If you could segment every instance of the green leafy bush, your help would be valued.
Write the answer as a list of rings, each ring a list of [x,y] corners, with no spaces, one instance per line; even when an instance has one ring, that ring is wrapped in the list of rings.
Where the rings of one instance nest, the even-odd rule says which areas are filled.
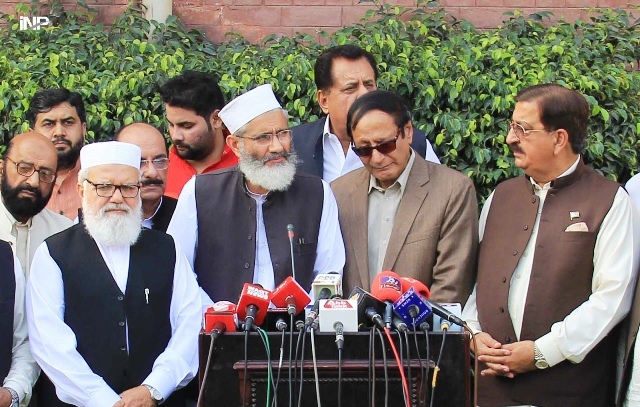
[[[174,16],[163,24],[145,20],[141,9],[132,6],[116,20],[111,30],[92,22],[95,11],[79,0],[77,12],[66,13],[58,0],[50,0],[57,25],[38,31],[19,31],[17,16],[0,15],[6,26],[0,33],[0,136],[3,141],[29,127],[24,118],[30,97],[40,88],[63,86],[81,92],[87,105],[89,141],[109,137],[123,125],[135,121],[146,121],[167,128],[156,86],[187,68],[216,73],[227,99],[264,82],[272,83],[289,112],[292,124],[314,120],[321,114],[314,97],[313,66],[316,56],[327,46],[354,42],[374,53],[381,67],[380,87],[397,91],[413,103],[414,122],[424,130],[444,163],[465,173],[474,180],[482,201],[499,181],[518,175],[505,143],[507,121],[514,107],[514,95],[525,86],[554,81],[583,92],[593,110],[585,160],[608,177],[623,182],[638,170],[640,122],[640,22],[623,10],[598,9],[591,21],[550,23],[547,12],[524,16],[518,12],[508,13],[502,28],[482,31],[465,21],[454,19],[433,1],[410,9],[383,5],[371,11],[363,22],[329,35],[321,32],[323,45],[303,33],[292,38],[269,36],[260,45],[250,44],[238,35],[219,45],[208,42],[201,31],[189,30]],[[18,14],[37,14],[37,10],[19,4]]]

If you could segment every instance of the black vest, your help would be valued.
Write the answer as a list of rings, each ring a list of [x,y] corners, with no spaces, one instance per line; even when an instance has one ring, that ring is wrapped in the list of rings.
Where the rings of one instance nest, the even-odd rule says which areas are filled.
[[[227,300],[237,302],[244,283],[253,281],[256,246],[256,201],[247,193],[243,175],[235,166],[196,177],[195,193],[198,228],[198,243],[194,261],[194,270],[198,277],[199,284],[213,301]],[[310,289],[314,276],[314,268],[324,195],[321,178],[297,172],[291,185],[286,192],[271,191],[262,206],[263,215],[270,255],[274,271],[276,286],[292,273],[290,247],[286,226],[291,223],[295,228],[294,255],[297,281],[306,289]]]
[[[0,382],[5,379],[11,367],[13,340],[14,306],[16,285],[13,258],[13,253],[9,244],[4,241],[0,241]]]
[[[64,320],[76,335],[78,351],[95,374],[100,375],[117,394],[140,385],[151,372],[154,361],[166,348],[171,337],[170,312],[175,262],[175,247],[172,238],[164,233],[143,229],[137,242],[131,246],[129,268],[126,290],[122,293],[112,276],[95,242],[89,235],[81,223],[53,236],[46,240],[51,256],[61,270],[64,288],[65,313]],[[173,394],[167,401],[167,405],[175,406],[184,405],[183,394]],[[129,347],[127,352],[127,325]]]

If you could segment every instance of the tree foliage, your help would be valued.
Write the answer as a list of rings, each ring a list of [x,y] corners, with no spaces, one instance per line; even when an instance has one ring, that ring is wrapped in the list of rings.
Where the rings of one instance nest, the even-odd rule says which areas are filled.
[[[375,54],[381,71],[379,86],[399,93],[412,103],[414,123],[425,131],[445,165],[458,169],[472,178],[482,200],[499,181],[518,175],[505,143],[506,123],[514,107],[514,96],[520,89],[533,84],[555,82],[577,90],[587,97],[592,114],[585,160],[608,177],[623,182],[637,171],[640,127],[640,23],[633,15],[618,9],[595,9],[591,21],[551,22],[549,12],[524,15],[518,12],[506,13],[503,26],[492,30],[479,30],[467,21],[455,19],[433,1],[410,8],[376,5],[360,24],[344,28],[333,34],[321,33],[323,45],[304,33],[291,37],[269,36],[260,44],[251,44],[239,36],[231,36],[227,42],[217,45],[209,42],[201,31],[189,30],[173,15],[164,24],[146,20],[142,9],[131,5],[109,30],[99,24],[92,23],[95,11],[80,0],[75,12],[66,12],[58,0],[49,0],[54,25],[39,31],[19,31],[16,15],[0,15],[6,26],[0,33],[0,136],[5,143],[12,135],[29,129],[24,116],[30,99],[39,88],[63,86],[81,92],[87,106],[88,140],[106,139],[125,124],[140,120],[166,128],[157,86],[187,68],[215,73],[227,99],[260,84],[270,82],[289,112],[291,125],[317,119],[321,112],[316,104],[312,70],[316,56],[327,46],[355,42]],[[17,14],[39,14],[35,6],[17,5]]]

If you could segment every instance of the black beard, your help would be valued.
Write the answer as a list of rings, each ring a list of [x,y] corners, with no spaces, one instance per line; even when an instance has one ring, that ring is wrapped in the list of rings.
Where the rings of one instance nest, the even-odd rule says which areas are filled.
[[[214,150],[215,144],[215,136],[212,130],[208,132],[205,132],[209,135],[209,139],[211,140],[209,145],[205,144],[197,146],[180,142],[176,143],[174,141],[174,145],[183,147],[187,147],[187,152],[180,152],[176,148],[175,152],[179,155],[178,156],[184,160],[199,161],[207,157]]]
[[[9,185],[5,171],[2,175],[0,190],[4,204],[7,209],[13,216],[16,220],[29,219],[42,211],[46,206],[50,198],[53,189],[52,187],[47,196],[43,196],[40,189],[31,187],[25,184],[14,188]],[[18,197],[19,193],[24,190],[35,193],[35,199],[27,197]]]
[[[58,170],[72,169],[75,166],[80,155],[80,151],[83,145],[82,141],[78,142],[80,143],[70,145],[69,150],[65,151],[58,151]]]

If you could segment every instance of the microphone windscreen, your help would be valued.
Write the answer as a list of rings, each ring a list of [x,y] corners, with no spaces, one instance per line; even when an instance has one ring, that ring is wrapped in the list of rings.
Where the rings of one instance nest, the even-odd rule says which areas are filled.
[[[430,290],[425,284],[418,280],[410,277],[400,277],[402,287],[402,291],[405,292],[409,290],[409,289],[413,287],[415,292],[423,296],[428,299],[430,296]]]
[[[377,299],[381,301],[388,301],[392,302],[398,299],[402,293],[402,287],[399,276],[394,271],[383,271],[376,275],[373,280],[371,286],[371,294]]]
[[[325,274],[317,274],[312,284],[312,288],[314,299],[318,299],[320,292],[323,288],[327,288],[330,292],[330,296],[335,295],[342,295],[342,276],[338,273],[333,272]]]
[[[286,308],[288,304],[286,300],[290,296],[294,298],[297,312],[301,312],[311,301],[310,297],[304,289],[290,275],[271,293],[271,302],[277,307],[282,308]]]
[[[265,319],[270,302],[270,296],[271,292],[255,284],[245,283],[237,305],[237,313],[239,320],[244,321],[246,318],[246,306],[253,305],[257,306],[258,311],[254,319],[254,325],[261,325]]]
[[[236,321],[234,312],[224,311],[215,311],[211,306],[205,314],[205,327],[204,329],[205,333],[209,333],[213,330],[216,323],[223,323],[227,332],[236,332]]]

